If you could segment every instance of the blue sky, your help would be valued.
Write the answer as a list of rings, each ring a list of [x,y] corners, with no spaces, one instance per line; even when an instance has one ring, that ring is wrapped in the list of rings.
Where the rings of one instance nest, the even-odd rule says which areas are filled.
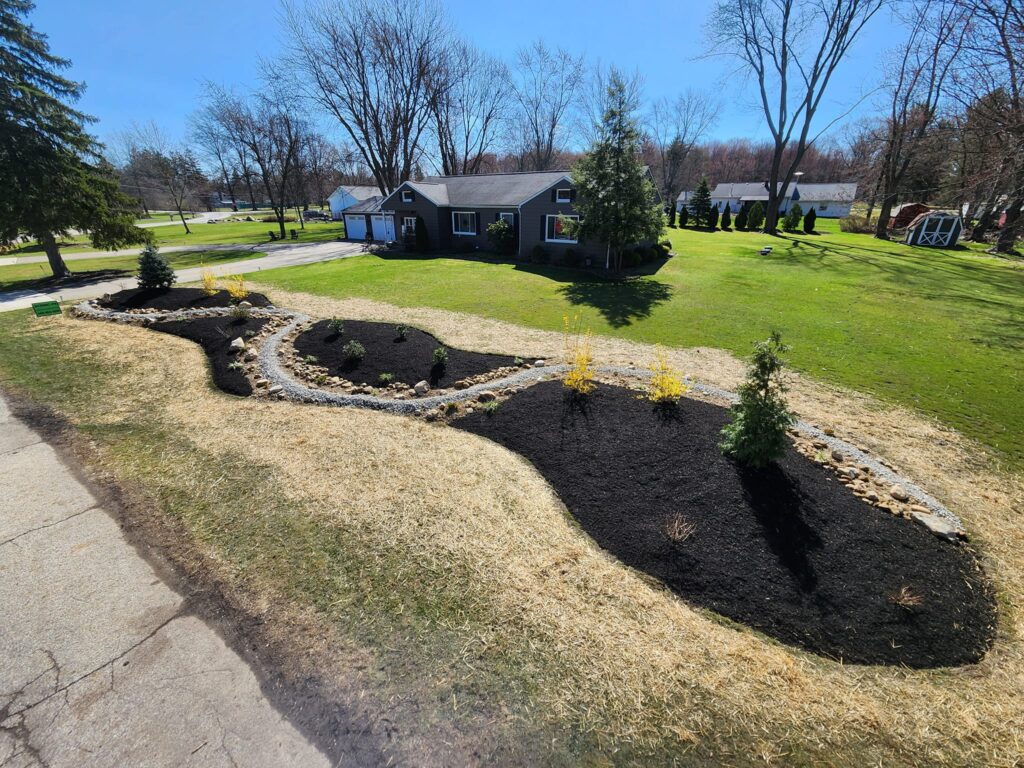
[[[279,48],[278,0],[148,2],[144,0],[43,0],[29,18],[49,39],[53,52],[73,60],[72,77],[87,82],[88,89],[79,106],[99,119],[93,130],[105,141],[134,121],[154,121],[174,138],[184,137],[187,114],[195,109],[205,79],[246,88],[257,84],[259,56],[271,58]],[[541,36],[549,43],[644,76],[647,97],[673,96],[687,87],[704,87],[721,95],[722,109],[714,137],[767,138],[767,131],[751,85],[729,72],[736,66],[725,59],[705,58],[704,25],[711,2],[574,0],[517,0],[511,3],[486,0],[443,0],[458,31],[491,54],[510,60],[516,48]],[[887,16],[877,16],[837,74],[822,113],[821,125],[861,99],[878,78],[878,63],[886,48],[897,43]],[[860,113],[870,108],[870,99],[861,104]]]

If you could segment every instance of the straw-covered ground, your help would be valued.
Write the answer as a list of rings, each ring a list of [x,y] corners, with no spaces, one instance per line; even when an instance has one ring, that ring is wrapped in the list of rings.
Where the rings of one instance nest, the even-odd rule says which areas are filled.
[[[794,377],[790,400],[799,414],[888,459],[962,517],[998,591],[1001,629],[994,647],[977,666],[940,670],[845,666],[808,654],[689,606],[656,583],[616,562],[581,532],[538,473],[523,459],[488,440],[438,424],[383,413],[231,397],[213,389],[202,351],[191,342],[140,328],[63,318],[33,319],[21,312],[0,317],[0,383],[62,412],[90,445],[93,470],[122,482],[140,502],[137,525],[167,528],[157,540],[196,578],[208,578],[294,651],[292,675],[320,675],[389,723],[395,757],[415,763],[755,764],[1020,764],[1024,729],[1024,534],[1020,514],[1024,493],[1019,478],[993,475],[986,454],[947,429],[872,399]],[[561,335],[432,309],[400,308],[366,300],[333,300],[266,289],[278,305],[318,316],[406,323],[426,330],[456,348],[557,359],[562,347]],[[706,383],[733,390],[742,376],[743,362],[719,350],[670,350],[669,362]],[[635,343],[602,339],[594,345],[598,363],[646,364],[654,350]]]

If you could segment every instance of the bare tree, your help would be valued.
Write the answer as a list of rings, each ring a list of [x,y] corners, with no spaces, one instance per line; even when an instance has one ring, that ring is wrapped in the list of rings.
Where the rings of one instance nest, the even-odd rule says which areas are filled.
[[[509,77],[505,65],[460,40],[453,44],[437,83],[431,107],[434,118],[433,128],[443,175],[480,173],[486,155],[492,151],[507,111],[505,87]]]
[[[303,164],[309,190],[317,206],[322,208],[340,175],[340,167],[342,163],[341,155],[335,146],[319,133],[311,132],[306,137],[302,147]]]
[[[584,66],[582,57],[574,57],[562,49],[550,50],[543,41],[538,41],[518,51],[514,69],[510,74],[510,90],[516,106],[516,113],[510,128],[520,139],[519,149],[521,153],[524,170],[548,170],[552,168],[559,151],[566,141],[566,132],[573,123],[571,110],[577,104],[584,81]]]
[[[412,174],[431,115],[430,107],[438,87],[450,38],[445,14],[435,0],[320,0],[300,8],[288,3],[286,13],[291,40],[287,64],[302,75],[297,80],[307,96],[340,123],[373,175],[382,193],[387,195]]]
[[[675,226],[676,209],[675,201],[680,190],[685,164],[697,143],[702,140],[717,118],[718,104],[705,94],[690,90],[673,100],[663,99],[656,101],[652,106],[647,120],[649,136],[653,149],[654,171],[663,199],[669,206],[669,226]]]
[[[154,123],[141,126],[135,125],[129,130],[134,136],[133,143],[138,152],[137,158],[142,168],[141,172],[151,185],[156,185],[168,196],[184,227],[186,234],[192,234],[183,211],[195,205],[199,191],[207,181],[191,148],[171,142]]]
[[[927,0],[915,6],[909,19],[910,33],[889,68],[885,90],[888,97],[888,107],[882,140],[883,150],[880,163],[878,190],[881,201],[875,232],[877,238],[888,239],[888,223],[892,207],[896,203],[902,180],[927,139],[929,130],[934,126],[945,93],[946,82],[962,46],[968,27],[964,9],[958,3],[947,0]]]
[[[781,193],[790,184],[808,145],[821,135],[810,136],[815,116],[835,70],[864,26],[887,0],[738,0],[718,2],[711,18],[712,41],[718,50],[733,55],[751,69],[757,80],[761,104],[774,144],[773,157],[768,180],[768,200],[764,229],[771,234],[776,231]],[[784,163],[784,154],[792,141],[794,151],[789,162]]]
[[[193,142],[200,148],[223,181],[225,189],[230,197],[232,210],[237,211],[237,201],[232,180],[237,174],[237,155],[233,156],[232,146],[229,138],[225,133],[211,104],[194,113],[190,118],[190,132]]]

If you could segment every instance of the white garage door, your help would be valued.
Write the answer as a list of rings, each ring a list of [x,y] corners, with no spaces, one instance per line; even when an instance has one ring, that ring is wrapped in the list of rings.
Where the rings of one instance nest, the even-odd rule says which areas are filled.
[[[366,236],[366,223],[365,216],[353,216],[345,215],[345,229],[347,238],[355,240],[365,240]]]
[[[373,239],[380,241],[391,241],[395,240],[394,218],[392,216],[380,215],[373,215],[372,219]]]

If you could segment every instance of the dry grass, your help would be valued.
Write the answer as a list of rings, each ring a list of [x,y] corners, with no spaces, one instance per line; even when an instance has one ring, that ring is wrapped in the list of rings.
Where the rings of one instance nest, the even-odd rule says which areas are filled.
[[[923,597],[905,584],[899,591],[890,596],[890,601],[902,608],[909,610],[918,607],[923,604]]]
[[[288,586],[289,599],[303,601],[316,589],[337,600],[319,611],[372,628],[401,626],[418,647],[431,649],[418,671],[437,685],[478,692],[480,702],[502,701],[508,689],[521,690],[530,706],[493,719],[547,722],[610,745],[654,752],[690,748],[705,758],[732,763],[1018,765],[1024,754],[1024,646],[1021,621],[1024,590],[1024,529],[1021,525],[1021,483],[990,468],[984,455],[950,431],[868,398],[793,377],[790,401],[804,418],[831,426],[839,434],[887,458],[963,516],[1002,595],[999,643],[981,664],[968,669],[929,671],[844,666],[789,648],[695,610],[609,557],[577,529],[541,477],[522,459],[481,438],[435,424],[372,412],[229,398],[210,390],[201,353],[192,344],[139,329],[63,319],[52,325],[62,336],[111,366],[105,395],[73,418],[114,426],[147,414],[176,427],[183,443],[206,456],[235,456],[279,482],[294,510],[325,530],[342,530],[346,548],[321,565],[323,584],[303,581]],[[561,335],[428,309],[402,309],[364,300],[339,301],[274,291],[274,302],[319,316],[401,322],[427,329],[451,346],[555,359],[561,349]],[[742,376],[743,363],[716,349],[671,350],[668,363],[716,386],[734,388]],[[270,601],[283,589],[212,545],[205,552],[229,580]],[[593,350],[598,363],[634,363],[650,358],[652,350],[640,344],[600,339]],[[163,483],[183,482],[174,451],[136,461],[162,461]],[[421,705],[426,710],[449,706],[430,696]],[[362,599],[345,603],[345,589],[360,589]],[[213,493],[201,485],[187,493]],[[203,519],[204,527],[229,524]]]
[[[668,520],[665,524],[664,529],[664,533],[667,538],[674,543],[681,543],[689,539],[696,529],[695,524],[691,523],[682,515],[677,514]]]

